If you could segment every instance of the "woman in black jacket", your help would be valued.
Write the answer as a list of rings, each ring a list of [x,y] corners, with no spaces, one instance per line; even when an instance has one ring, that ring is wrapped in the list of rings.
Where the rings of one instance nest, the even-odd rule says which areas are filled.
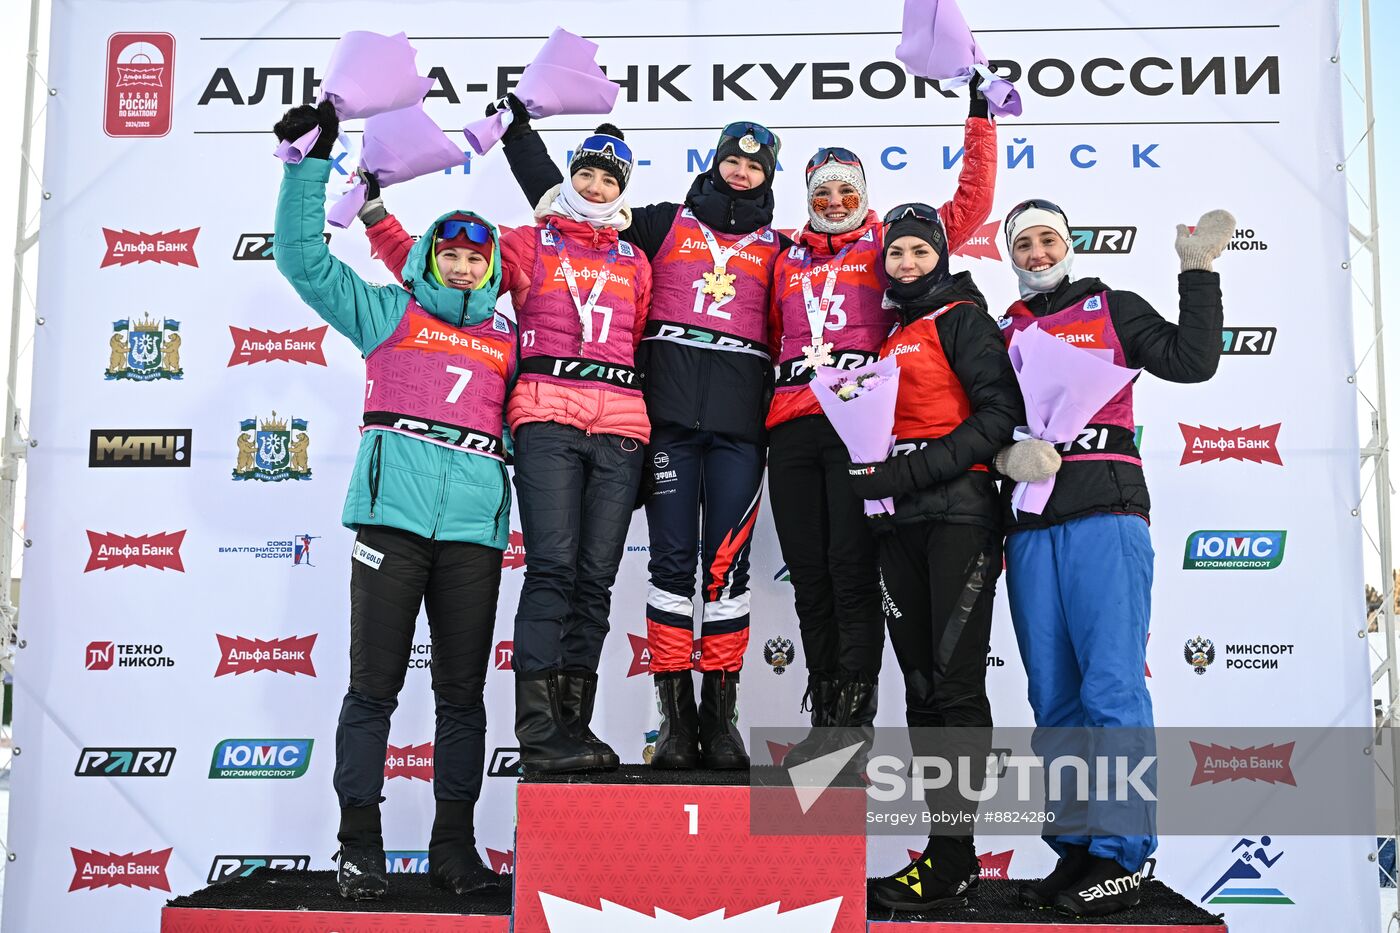
[[[995,585],[1001,569],[1001,525],[997,487],[988,465],[1024,420],[1022,400],[1004,342],[970,273],[948,274],[947,239],[935,207],[907,203],[884,217],[884,262],[891,281],[885,300],[895,308],[897,321],[880,354],[897,358],[900,375],[892,455],[881,463],[849,465],[856,494],[865,499],[895,498],[895,510],[877,540],[880,582],[887,626],[906,684],[906,716],[915,749],[956,761],[963,757],[979,770],[990,747],[991,714],[984,683]],[[931,836],[923,854],[900,872],[872,883],[872,897],[892,909],[918,910],[963,904],[980,874],[971,833]],[[976,803],[929,798],[930,811],[967,813]],[[953,744],[930,728],[962,729]]]

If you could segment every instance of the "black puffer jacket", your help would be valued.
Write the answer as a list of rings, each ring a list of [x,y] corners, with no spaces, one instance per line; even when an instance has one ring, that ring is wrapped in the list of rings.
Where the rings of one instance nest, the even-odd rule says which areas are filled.
[[[717,351],[658,340],[643,341],[636,354],[636,366],[641,374],[649,418],[654,425],[664,423],[723,434],[754,443],[765,443],[764,423],[772,393],[773,375],[772,363],[754,354]],[[698,219],[719,233],[743,235],[771,223],[774,204],[770,182],[739,197],[727,192],[713,170],[696,176],[684,201]],[[540,135],[528,126],[514,126],[504,139],[505,154],[519,186],[533,208],[551,188],[564,182],[562,172],[550,158]],[[673,224],[681,205],[671,201],[632,207],[632,224],[619,233],[620,239],[633,244],[654,261]],[[781,249],[789,249],[792,241],[778,233]]]
[[[988,467],[996,453],[1010,441],[1015,426],[1025,423],[1022,399],[1003,338],[969,272],[961,272],[946,279],[926,295],[907,303],[894,301],[899,322],[882,347],[881,356],[897,355],[901,369],[895,432],[902,444],[914,443],[917,447],[889,460],[904,491],[895,497],[894,524],[939,521],[954,524],[974,524],[1001,532],[996,482]]]
[[[1052,292],[1032,298],[1025,304],[1037,318],[1057,313],[1096,293],[1105,292],[1111,321],[1124,350],[1127,365],[1175,383],[1203,383],[1214,375],[1222,350],[1223,306],[1218,272],[1192,271],[1179,273],[1180,316],[1178,325],[1165,320],[1146,300],[1132,292],[1112,290],[1098,278],[1065,280]],[[1142,468],[1138,464],[1108,460],[1070,460],[1063,462],[1044,513],[1012,515],[1010,496],[1015,483],[1003,483],[1004,516],[1007,533],[1050,526],[1097,513],[1136,514],[1149,517],[1150,499]]]

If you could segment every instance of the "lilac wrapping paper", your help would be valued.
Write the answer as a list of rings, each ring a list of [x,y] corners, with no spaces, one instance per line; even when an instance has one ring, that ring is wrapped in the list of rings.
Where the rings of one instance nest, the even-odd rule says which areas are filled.
[[[333,49],[321,87],[323,100],[333,101],[340,120],[360,119],[400,109],[421,102],[433,85],[433,79],[418,76],[416,62],[416,51],[402,32],[391,37],[361,30],[345,33]]]
[[[403,32],[391,37],[365,31],[351,31],[342,36],[333,49],[322,86],[321,101],[330,100],[334,104],[337,116],[342,121],[365,118],[419,104],[433,85],[432,79],[418,76],[415,62],[416,53]],[[301,162],[320,137],[321,130],[318,125],[295,141],[282,141],[274,151],[275,156],[290,165]],[[347,137],[341,133],[342,144],[347,142]]]
[[[1099,351],[1086,350],[1066,343],[1032,324],[1013,335],[1009,349],[1027,413],[1027,426],[1017,429],[1014,440],[1039,439],[1055,444],[1067,443],[1076,439],[1095,414],[1137,376],[1140,370],[1118,366]],[[1041,514],[1055,486],[1055,476],[1036,483],[1017,482],[1011,501],[1013,511]]]
[[[607,78],[596,64],[597,44],[557,27],[523,73],[514,91],[533,119],[562,114],[603,114],[612,112],[620,87]],[[501,139],[511,122],[511,113],[507,109],[464,126],[463,132],[475,152],[482,156]]]
[[[1022,112],[1021,98],[1012,83],[995,75],[987,66],[988,60],[975,39],[955,0],[905,0],[901,41],[894,53],[911,74],[940,81],[941,88],[952,89],[969,84],[974,71],[982,76],[981,94],[987,99],[990,111],[997,116],[1019,116]]]
[[[884,462],[888,457],[894,445],[893,429],[899,382],[899,370],[895,357],[889,357],[852,370],[818,367],[810,387],[831,424],[846,446],[851,460],[858,463]],[[835,394],[834,385],[844,381],[851,381],[865,373],[875,373],[886,377],[886,381],[873,390],[854,399],[843,401]],[[866,500],[864,506],[866,515],[895,514],[893,498],[878,500]]]
[[[459,165],[463,162],[463,152],[423,110],[421,102],[398,110],[372,116],[366,121],[359,167],[374,174],[382,188]],[[328,211],[328,223],[339,228],[348,227],[364,204],[366,196],[365,188],[356,173],[354,186]]]

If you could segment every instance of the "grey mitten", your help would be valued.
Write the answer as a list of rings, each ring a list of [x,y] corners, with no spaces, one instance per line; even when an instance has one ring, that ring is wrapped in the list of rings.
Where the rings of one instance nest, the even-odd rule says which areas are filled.
[[[1177,225],[1175,248],[1181,260],[1181,271],[1213,271],[1212,263],[1222,252],[1234,235],[1236,228],[1236,219],[1227,211],[1218,209],[1206,213],[1200,218],[1193,233],[1184,225]]]
[[[1001,450],[994,459],[994,467],[1000,473],[1018,482],[1038,482],[1049,478],[1057,472],[1061,464],[1061,456],[1052,444],[1037,438],[1017,442]]]
[[[376,177],[373,173],[360,169],[358,173],[366,187],[366,201],[356,214],[366,229],[373,226],[389,215],[380,196],[380,187]]]

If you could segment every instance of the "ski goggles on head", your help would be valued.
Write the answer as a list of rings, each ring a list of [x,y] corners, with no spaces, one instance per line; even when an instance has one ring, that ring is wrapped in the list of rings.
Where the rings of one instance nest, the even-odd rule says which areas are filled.
[[[574,153],[574,158],[583,153],[589,153],[615,159],[630,166],[634,161],[632,151],[625,141],[613,136],[602,134],[596,134],[585,138]]]
[[[841,147],[820,147],[809,161],[806,168],[806,174],[810,175],[814,170],[827,163],[833,161],[862,168],[862,164],[859,158],[851,150]]]
[[[444,222],[439,226],[438,236],[440,241],[450,241],[455,240],[464,235],[470,242],[483,245],[490,242],[491,238],[489,229],[483,224],[475,221],[449,220]]]
[[[1017,217],[1029,210],[1042,210],[1055,213],[1067,219],[1067,213],[1058,205],[1045,199],[1028,199],[1014,206],[1007,215],[1005,221],[1005,226],[1008,230],[1013,226]]]
[[[780,146],[780,141],[778,136],[765,126],[756,123],[741,121],[728,124],[721,130],[721,137],[731,137],[741,141],[741,149],[743,149],[742,142],[745,138],[750,138],[760,146],[767,146],[773,148],[775,157]]]
[[[888,226],[898,221],[906,219],[914,219],[942,227],[942,223],[937,209],[923,203],[912,202],[899,205],[887,212],[882,221],[884,226]]]

